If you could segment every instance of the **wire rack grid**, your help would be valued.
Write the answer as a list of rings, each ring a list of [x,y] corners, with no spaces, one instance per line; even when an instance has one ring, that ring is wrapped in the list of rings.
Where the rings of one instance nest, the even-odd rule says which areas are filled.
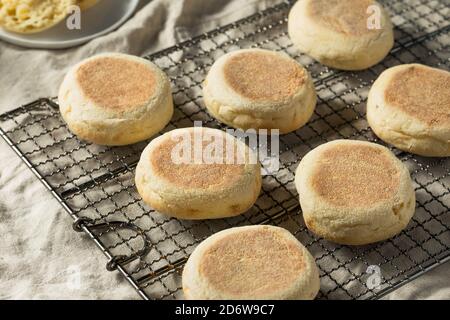
[[[321,288],[318,299],[367,299],[380,297],[450,258],[450,158],[426,158],[391,149],[409,168],[415,185],[417,200],[415,216],[404,231],[390,240],[367,246],[356,247],[337,245],[316,237],[307,230],[303,222],[294,184],[294,174],[297,164],[308,151],[325,142],[336,139],[358,139],[381,143],[371,131],[365,119],[365,104],[369,87],[382,71],[397,64],[417,62],[448,70],[450,62],[449,46],[450,42],[450,1],[397,0],[383,2],[395,24],[396,46],[381,64],[363,72],[343,72],[327,68],[296,50],[288,38],[286,30],[287,16],[293,1],[281,2],[261,12],[147,57],[163,69],[171,79],[176,110],[164,133],[175,128],[192,126],[194,121],[202,121],[206,127],[225,128],[207,114],[202,99],[201,84],[209,68],[217,58],[226,53],[241,48],[257,47],[286,52],[306,67],[313,76],[319,98],[314,116],[306,126],[294,132],[280,137],[280,169],[276,174],[264,176],[262,193],[254,207],[239,217],[209,221],[181,221],[156,212],[142,202],[134,186],[134,170],[141,152],[148,141],[124,147],[104,147],[80,141],[67,129],[59,114],[57,102],[55,98],[43,98],[0,116],[0,134],[73,218],[75,231],[84,231],[108,258],[107,269],[120,271],[143,299],[182,299],[180,271],[195,246],[209,235],[229,227],[252,224],[275,224],[290,230],[313,254],[320,270]],[[379,266],[381,283],[375,287],[367,284],[371,281],[371,266]]]

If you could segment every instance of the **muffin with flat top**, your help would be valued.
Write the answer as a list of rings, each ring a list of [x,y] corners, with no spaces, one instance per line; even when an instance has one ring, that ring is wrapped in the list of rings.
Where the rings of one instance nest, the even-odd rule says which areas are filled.
[[[312,115],[317,101],[315,89],[309,73],[297,62],[284,53],[258,49],[246,49],[229,53],[223,56],[214,63],[205,80],[203,89],[205,104],[212,116],[227,125],[245,130],[250,129],[277,129],[282,133],[287,133],[296,130],[305,125]]]
[[[363,141],[349,140],[336,140],[322,145],[309,152],[301,161],[296,171],[295,184],[299,193],[300,203],[304,220],[309,230],[326,239],[337,243],[351,245],[362,245],[384,240],[394,236],[403,230],[407,226],[415,211],[415,193],[409,172],[405,165],[386,148],[380,145]]]
[[[194,220],[203,219],[212,219],[236,216],[243,213],[252,207],[260,193],[262,181],[261,174],[261,167],[255,155],[245,143],[220,130],[200,127],[173,130],[151,141],[142,154],[136,170],[135,180],[138,192],[150,207],[160,212],[177,218]]]
[[[82,140],[102,145],[117,146],[131,144],[148,139],[163,129],[171,119],[173,112],[173,106],[170,83],[167,77],[156,65],[145,59],[130,55],[115,53],[105,53],[87,59],[72,67],[65,77],[59,91],[58,99],[61,113],[70,130]]]
[[[288,30],[291,40],[298,49],[327,66],[344,70],[361,70],[369,68],[383,60],[392,48],[394,43],[394,36],[393,27],[388,14],[380,4],[373,0],[299,0],[290,11],[288,21]]]
[[[367,117],[369,125],[378,137],[402,150],[423,156],[436,157],[450,157],[450,72],[418,64],[406,64],[390,68],[384,71],[374,83],[369,93],[367,105]]]
[[[212,300],[309,300],[314,299],[320,288],[319,272],[314,259],[308,251],[293,235],[283,228],[265,225],[232,228],[222,231],[211,236],[198,245],[189,258],[184,268],[182,278],[183,291],[186,299],[193,300],[205,299]]]

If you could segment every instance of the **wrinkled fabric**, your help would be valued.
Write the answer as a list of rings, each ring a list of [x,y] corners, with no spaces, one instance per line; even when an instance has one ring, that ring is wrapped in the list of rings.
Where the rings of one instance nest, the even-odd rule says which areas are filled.
[[[0,299],[135,299],[139,298],[133,289],[118,272],[107,272],[105,268],[106,258],[87,237],[74,232],[71,227],[72,220],[58,203],[10,148],[0,138],[0,235]],[[0,112],[2,113],[41,97],[55,96],[64,75],[70,66],[94,54],[110,51],[141,55],[152,53],[204,32],[244,17],[281,1],[203,0],[149,0],[141,2],[138,12],[115,32],[96,39],[82,46],[66,50],[38,50],[26,49],[0,42]],[[401,299],[450,298],[450,265],[447,263],[394,292],[388,298]]]

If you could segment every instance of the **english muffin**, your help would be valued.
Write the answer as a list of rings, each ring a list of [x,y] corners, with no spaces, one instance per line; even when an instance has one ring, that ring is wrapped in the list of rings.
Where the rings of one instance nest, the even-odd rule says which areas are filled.
[[[385,58],[393,46],[394,42],[393,26],[387,13],[380,4],[372,0],[299,0],[291,9],[288,20],[288,30],[290,38],[297,48],[327,66],[345,70],[360,70],[368,68],[378,63]]]
[[[52,27],[62,21],[68,14],[69,10],[72,5],[76,4],[76,0],[0,0],[0,26],[11,32],[22,33],[26,33],[26,34],[39,32]]]
[[[181,219],[211,219],[235,216],[247,211],[257,199],[261,189],[261,168],[254,154],[245,143],[222,131],[215,129],[195,127],[173,130],[151,141],[142,154],[136,170],[135,180],[138,192],[146,203],[159,212]]]
[[[246,49],[229,53],[218,59],[211,68],[205,80],[203,90],[205,105],[213,117],[230,126],[242,129],[279,129],[281,133],[287,133],[302,127],[312,116],[317,100],[315,89],[311,78],[307,71],[298,63],[284,53],[258,49]]]
[[[284,300],[309,300],[314,299],[320,288],[319,272],[314,259],[305,247],[291,234],[287,230],[277,227],[265,225],[232,228],[216,233],[199,244],[189,258],[184,268],[182,278],[183,291],[186,299],[195,300],[205,299],[212,300],[233,300],[238,299],[271,300],[275,299]]]
[[[378,137],[402,150],[423,156],[438,157],[450,157],[450,72],[418,64],[407,64],[390,68],[384,71],[375,82],[370,90],[367,105],[367,119],[370,126]]]
[[[296,171],[295,184],[300,196],[300,202],[305,222],[309,230],[326,239],[337,243],[351,245],[363,245],[387,239],[399,233],[407,226],[415,211],[415,193],[409,172],[405,165],[399,160],[386,148],[377,144],[367,142],[350,140],[337,140],[322,145],[311,151],[302,159]]]
[[[165,127],[172,117],[173,111],[173,106],[170,83],[167,77],[156,65],[142,58],[118,53],[105,53],[87,59],[74,66],[66,75],[60,88],[58,97],[61,113],[70,130],[81,139],[101,145],[117,146],[135,143],[150,138]]]

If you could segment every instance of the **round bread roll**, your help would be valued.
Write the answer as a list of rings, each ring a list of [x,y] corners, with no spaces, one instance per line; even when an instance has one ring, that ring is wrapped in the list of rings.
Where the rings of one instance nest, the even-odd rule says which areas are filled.
[[[186,299],[195,300],[241,300],[245,299],[264,300],[309,300],[314,299],[320,288],[319,272],[314,259],[305,247],[290,233],[282,228],[265,225],[232,228],[222,231],[211,236],[198,245],[189,258],[184,268],[182,278],[183,291]]]
[[[337,243],[351,245],[363,245],[387,239],[399,233],[407,226],[415,211],[415,193],[409,172],[405,165],[399,160],[385,147],[369,142],[346,140],[338,140],[321,145],[308,153],[301,161],[295,175],[295,184],[300,196],[300,202],[306,226],[314,233],[326,239]]]
[[[52,27],[60,22],[66,17],[71,6],[76,4],[76,0],[0,0],[0,26],[9,31],[28,34],[42,31]]]
[[[85,60],[73,67],[65,77],[59,91],[58,96],[61,114],[71,131],[81,139],[101,145],[117,146],[135,143],[149,138],[164,128],[171,119],[173,112],[173,106],[170,83],[167,77],[156,65],[142,58],[118,53],[105,53]]]
[[[370,90],[367,105],[367,117],[369,125],[378,137],[402,150],[423,156],[442,157],[450,157],[450,72],[416,64],[407,64],[386,69],[375,82]]]
[[[218,120],[230,126],[246,130],[251,128],[256,129],[279,129],[281,133],[288,133],[301,127],[309,120],[313,113],[316,104],[317,98],[313,82],[307,71],[297,62],[285,54],[261,49],[245,49],[226,54],[216,61],[209,72],[204,83],[203,91],[205,104],[210,113]]]
[[[254,204],[260,193],[262,181],[261,176],[261,168],[254,154],[245,143],[222,131],[215,129],[195,127],[173,130],[151,141],[142,154],[136,170],[135,180],[138,192],[146,203],[159,212],[181,219],[212,219],[236,216],[248,210]]]
[[[291,40],[299,50],[309,55],[323,64],[334,68],[346,70],[360,70],[368,68],[376,64],[385,58],[393,46],[394,42],[393,26],[388,15],[381,5],[372,0],[299,0],[291,9],[288,20],[288,30]],[[378,26],[376,21],[381,22]]]

